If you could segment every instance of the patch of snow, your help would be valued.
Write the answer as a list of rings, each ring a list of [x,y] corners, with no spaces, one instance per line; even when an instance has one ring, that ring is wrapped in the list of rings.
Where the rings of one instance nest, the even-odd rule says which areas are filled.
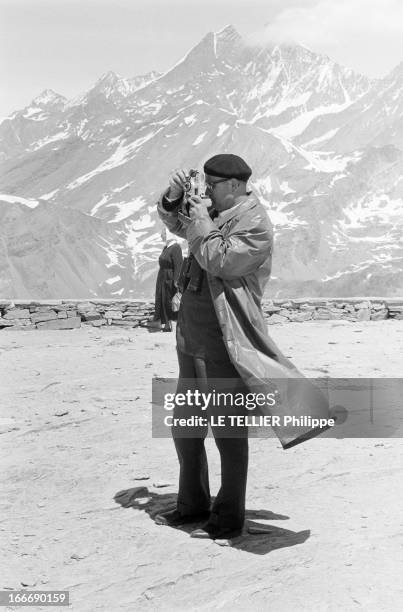
[[[12,114],[2,118],[0,121],[0,123],[1,123],[7,120],[12,120],[17,116],[19,111],[14,111]]]
[[[35,114],[39,113],[43,111],[43,109],[38,107],[29,107],[25,110],[27,111],[22,115],[24,118],[28,118]]]
[[[153,226],[153,222],[150,214],[143,214],[139,219],[135,220],[131,223],[130,227],[132,230],[136,230],[149,228]]]
[[[272,135],[279,140],[289,154],[299,150],[290,142],[290,141],[283,137],[279,134],[273,132]],[[261,130],[267,133],[270,133],[270,130],[266,130],[263,129]],[[286,163],[284,166],[281,167],[285,167]]]
[[[90,215],[93,216],[97,213],[100,208],[108,201],[110,196],[104,194],[101,199],[98,203],[94,205],[90,212]]]
[[[294,214],[290,212],[285,212],[284,209],[289,205],[286,201],[276,206],[269,200],[267,198],[267,191],[265,192],[262,188],[263,180],[257,188],[256,187],[257,180],[254,184],[255,190],[259,196],[260,201],[262,201],[266,208],[269,217],[274,227],[283,226],[292,229],[299,227],[307,226],[309,224],[305,221],[301,221],[300,219],[296,218]],[[266,186],[268,183],[266,178],[266,180]]]
[[[154,233],[150,235],[148,232],[140,231],[133,231],[128,234],[127,241],[127,246],[131,249],[135,274],[139,268],[138,262],[140,261],[139,258],[141,255],[141,261],[155,262],[161,252],[161,239],[159,233]]]
[[[304,146],[310,146],[324,141],[329,140],[338,132],[340,128],[338,127],[336,128],[328,131],[321,136],[313,139],[307,142],[304,142]]]
[[[104,239],[107,244],[107,246],[102,245],[98,243],[97,243],[99,247],[105,251],[108,257],[109,261],[110,262],[104,265],[108,268],[109,268],[113,266],[116,266],[124,269],[124,266],[119,263],[118,256],[118,248],[121,248],[109,243],[108,241]]]
[[[59,188],[56,189],[52,191],[47,193],[40,196],[41,199],[48,200],[52,198],[59,190]]]
[[[117,275],[117,276],[107,279],[105,282],[110,285],[115,283],[121,280],[121,276]]]
[[[268,194],[272,192],[272,181],[270,176],[267,176],[267,177],[259,179],[254,180],[250,182],[251,186],[258,192],[263,194],[267,193]]]
[[[122,123],[122,119],[109,119],[104,122],[104,125],[115,125],[120,124]],[[83,120],[86,121],[88,120]]]
[[[350,206],[343,209],[345,219],[339,222],[340,227],[345,231],[356,228],[362,228],[368,226],[377,226],[384,224],[392,228],[394,222],[403,222],[403,199],[392,200],[387,194],[381,194],[371,194],[368,198],[364,197]],[[360,240],[376,242],[381,242],[385,241],[386,233],[379,237],[372,237],[368,236]],[[354,240],[353,236],[348,238]]]
[[[181,86],[177,88],[171,89],[166,90],[166,93],[169,95],[176,93],[183,90],[184,89],[184,85],[181,85]]]
[[[229,124],[223,123],[221,123],[218,128],[217,137],[219,137],[230,127]]]
[[[84,127],[88,122],[88,119],[84,119],[82,120],[81,120],[76,129],[76,132],[78,136],[82,135]]]
[[[35,122],[43,121],[47,120],[50,114],[42,112],[41,114],[36,114],[30,117],[31,121],[37,121]]]
[[[30,146],[27,150],[30,151],[35,151],[45,146],[50,143],[60,140],[63,140],[69,138],[69,136],[68,132],[59,132],[51,136],[47,137],[37,141],[37,142]]]
[[[117,136],[112,138],[111,138],[106,145],[108,148],[116,144],[122,143],[127,139],[122,139],[121,136]]]
[[[194,124],[196,120],[196,115],[194,114],[187,116],[184,119],[185,124],[188,126],[190,126]]]
[[[258,118],[267,117],[275,117],[280,115],[285,111],[291,108],[297,108],[306,104],[312,95],[312,92],[306,91],[293,97],[290,95],[284,97],[274,106],[256,116],[253,120],[255,122]],[[277,68],[272,70],[270,74],[270,78],[266,80],[262,86],[256,87],[249,94],[248,98],[252,99],[256,97],[260,98],[265,93],[270,91],[283,69],[282,64]]]
[[[5,202],[22,204],[30,208],[34,208],[38,206],[40,204],[37,200],[20,197],[11,195],[4,194],[0,194],[0,201],[5,201]]]
[[[167,118],[161,121],[155,122],[150,123],[150,125],[166,126],[172,123],[178,119],[178,117],[177,115],[173,116],[175,117]]]
[[[303,133],[309,125],[315,118],[329,114],[338,113],[346,109],[351,104],[349,101],[342,104],[335,104],[319,107],[301,114],[289,122],[273,128],[272,131],[286,138],[293,138]]]
[[[137,212],[147,203],[142,196],[141,196],[129,202],[108,203],[107,207],[116,207],[119,211],[116,215],[113,220],[109,221],[109,223],[115,223],[127,218],[128,217]]]
[[[113,189],[112,190],[113,193],[119,193],[128,187],[132,185],[135,181],[130,181],[132,182],[129,182],[120,187],[117,187]]]
[[[112,250],[104,249],[108,252],[107,253],[109,259],[109,263],[105,264],[105,267],[109,268],[113,266],[118,266],[116,267],[124,268],[124,266],[120,264],[118,260],[118,256],[116,252]]]
[[[284,213],[281,209],[288,204],[284,204],[276,208],[270,207],[268,211],[269,217],[272,222],[274,227],[285,226],[290,229],[294,229],[298,227],[308,226],[308,223],[306,221],[302,221],[289,213]]]
[[[192,144],[192,146],[196,146],[201,143],[208,132],[209,131],[206,131],[204,132],[198,136]]]
[[[124,164],[130,159],[131,159],[138,149],[146,142],[155,136],[163,128],[159,128],[158,130],[150,132],[145,136],[137,139],[134,141],[126,145],[120,143],[115,152],[110,157],[105,160],[94,169],[86,174],[79,177],[65,187],[69,190],[74,189],[89,181],[98,174],[115,168]]]
[[[280,185],[280,190],[285,194],[292,193],[296,193],[296,191],[290,187],[287,181],[283,181]]]
[[[299,153],[310,163],[303,169],[329,173],[337,172],[336,173],[342,172],[347,168],[348,163],[358,161],[358,157],[356,155],[352,156],[341,156],[322,158],[328,153],[310,152],[298,148]]]
[[[147,105],[147,106],[150,110],[151,108],[152,114],[157,114],[162,107],[162,104],[158,102],[154,102]]]
[[[329,184],[329,187],[333,187],[335,183],[339,180],[348,176],[347,174],[343,173],[339,173],[334,176]]]

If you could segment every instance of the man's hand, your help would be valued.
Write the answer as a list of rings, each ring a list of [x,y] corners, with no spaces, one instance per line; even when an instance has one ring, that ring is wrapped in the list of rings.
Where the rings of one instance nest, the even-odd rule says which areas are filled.
[[[169,182],[169,191],[167,197],[171,200],[176,200],[182,197],[184,192],[183,186],[186,181],[186,175],[187,177],[186,171],[182,169],[178,169],[173,172],[170,177]]]
[[[211,206],[211,201],[207,198],[203,199],[199,196],[194,196],[190,197],[188,201],[189,205],[189,216],[192,220],[204,218],[210,218],[209,216],[208,207]]]

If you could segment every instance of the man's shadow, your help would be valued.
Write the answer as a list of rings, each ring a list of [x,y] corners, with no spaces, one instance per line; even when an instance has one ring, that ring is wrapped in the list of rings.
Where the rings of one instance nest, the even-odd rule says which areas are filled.
[[[297,532],[279,527],[258,522],[258,520],[288,520],[288,516],[274,513],[270,511],[261,509],[262,510],[246,510],[245,528],[241,536],[229,540],[231,547],[246,551],[251,553],[263,555],[277,549],[304,543],[310,536],[310,529]],[[115,502],[125,508],[131,508],[144,511],[153,519],[158,514],[176,507],[177,494],[171,493],[165,494],[150,492],[146,486],[140,486],[117,492],[114,497]],[[189,533],[195,528],[197,524],[187,524],[179,527],[170,527]]]

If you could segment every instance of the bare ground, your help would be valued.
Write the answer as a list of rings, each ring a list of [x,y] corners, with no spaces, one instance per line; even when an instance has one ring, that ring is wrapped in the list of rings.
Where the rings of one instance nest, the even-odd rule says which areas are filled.
[[[317,439],[284,452],[276,439],[252,439],[247,497],[248,524],[268,525],[269,534],[245,535],[225,546],[209,541],[190,539],[186,530],[155,526],[151,515],[175,502],[178,466],[172,440],[151,438],[150,409],[152,375],[175,376],[177,372],[173,334],[148,334],[145,330],[99,329],[85,327],[75,331],[1,332],[0,340],[1,407],[0,412],[1,469],[0,534],[3,560],[0,581],[0,589],[68,589],[73,612],[156,610],[188,610],[365,611],[399,610],[403,602],[402,563],[403,559],[402,472],[403,442],[400,438],[326,440]],[[403,369],[403,320],[363,323],[324,321],[288,324],[269,328],[270,335],[307,376],[401,377]],[[220,468],[213,440],[207,441],[213,493],[218,489]]]

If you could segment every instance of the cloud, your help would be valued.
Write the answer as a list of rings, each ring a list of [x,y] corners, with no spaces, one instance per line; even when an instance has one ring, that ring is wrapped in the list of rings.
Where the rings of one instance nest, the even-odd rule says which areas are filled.
[[[315,51],[325,53],[337,61],[366,72],[372,76],[381,76],[403,60],[403,2],[399,0],[320,0],[313,5],[288,8],[278,13],[270,23],[260,32],[253,35],[254,42],[267,43],[293,42],[305,45]]]

